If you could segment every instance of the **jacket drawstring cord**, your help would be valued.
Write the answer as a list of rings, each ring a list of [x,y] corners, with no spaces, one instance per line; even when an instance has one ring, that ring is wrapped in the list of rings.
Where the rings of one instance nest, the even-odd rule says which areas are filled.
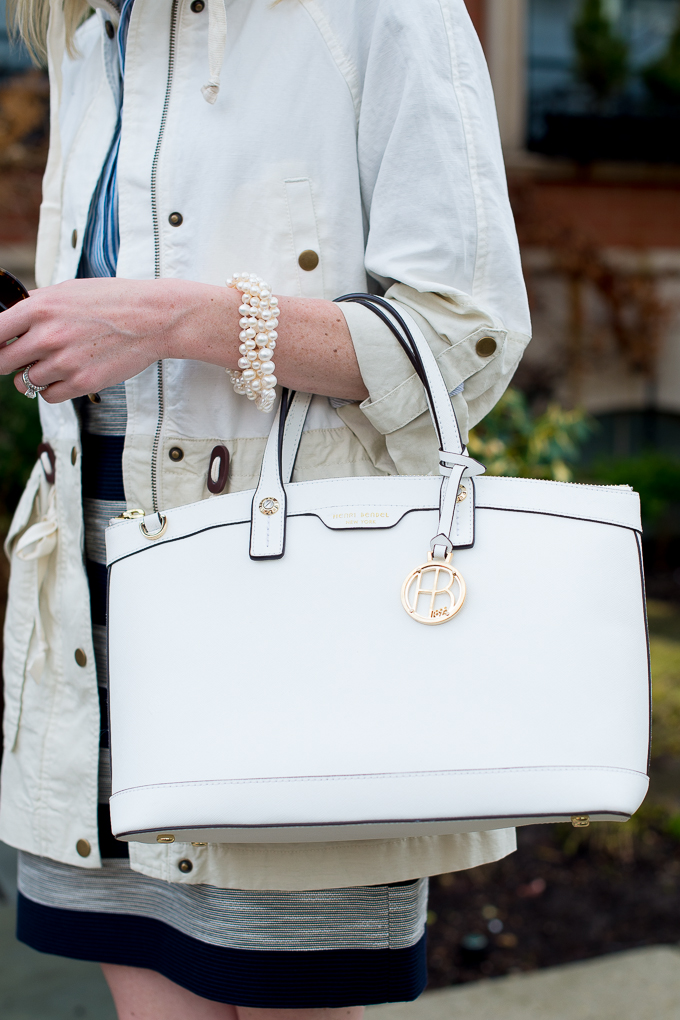
[[[224,0],[207,0],[208,7],[209,59],[209,82],[201,88],[202,94],[207,103],[214,104],[217,98],[220,87],[220,78],[227,37],[227,18]]]

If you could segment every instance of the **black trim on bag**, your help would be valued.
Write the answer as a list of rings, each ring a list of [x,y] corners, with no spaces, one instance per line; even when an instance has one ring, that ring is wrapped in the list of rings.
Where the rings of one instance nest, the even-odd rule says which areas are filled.
[[[350,826],[358,827],[380,825],[413,825],[436,824],[455,822],[513,821],[519,819],[531,819],[525,824],[540,824],[540,819],[551,819],[546,824],[551,824],[555,818],[570,821],[574,814],[605,815],[609,818],[619,818],[625,821],[632,817],[630,814],[606,809],[582,809],[569,814],[554,813],[497,815],[477,816],[394,819],[381,819],[338,822],[310,823],[283,823],[238,825],[240,824],[212,824],[208,823],[179,826],[157,826],[147,829],[136,829],[116,835],[117,840],[145,833],[215,830],[321,829],[333,827],[342,828]]]
[[[531,514],[600,525],[606,527],[614,527],[629,531],[636,535],[640,534],[638,529],[625,524],[544,511],[535,511],[526,509],[504,508],[477,505],[474,512],[483,511]],[[166,545],[185,540],[206,532],[221,528],[250,524],[250,519],[244,518],[243,520],[216,524],[175,538],[165,539],[154,545],[146,546],[117,558],[110,564],[109,569],[116,564],[136,555],[161,549]],[[309,512],[290,514],[287,519],[307,517],[316,517],[327,530],[339,533],[368,531],[368,528],[330,528],[314,510]],[[438,508],[434,507],[418,507],[406,510],[400,519],[392,525],[371,528],[370,531],[389,531],[398,526],[405,517],[412,513],[423,512],[437,512]],[[454,549],[470,549],[473,545],[455,546]],[[265,559],[281,559],[280,555]]]
[[[203,533],[222,528],[242,525],[245,526],[250,524],[249,518],[240,521],[228,522],[212,525],[189,534],[165,540],[153,546],[144,547],[124,555],[112,562],[108,569],[110,570],[116,564],[136,555],[162,549],[166,545],[189,539]],[[307,517],[314,517],[328,530],[340,533],[344,531],[384,531],[393,530],[407,514],[422,512],[437,512],[437,507],[418,507],[407,509],[401,519],[390,526],[367,528],[331,528],[314,512],[287,515],[289,520]],[[273,557],[257,558],[260,559],[279,559],[283,557],[277,556]]]
[[[649,730],[647,775],[651,771],[652,740],[653,721],[652,714],[652,676],[650,640],[647,610],[646,587],[644,571],[644,563],[641,540],[641,536],[636,533],[640,572],[643,616],[645,624],[648,670],[649,712]]]

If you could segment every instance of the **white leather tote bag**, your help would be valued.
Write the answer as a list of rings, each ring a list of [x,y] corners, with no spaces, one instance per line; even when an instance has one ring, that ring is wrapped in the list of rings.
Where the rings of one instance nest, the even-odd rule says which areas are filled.
[[[293,842],[441,834],[562,820],[625,820],[638,808],[647,790],[650,690],[638,496],[627,487],[604,487],[519,478],[482,477],[483,467],[465,455],[448,392],[429,347],[414,322],[381,299],[369,299],[398,333],[425,385],[441,444],[442,477],[379,476],[289,483],[310,396],[283,397],[265,452],[258,488],[112,524],[107,533],[110,712],[113,794],[110,802],[113,833],[120,839],[147,842]]]

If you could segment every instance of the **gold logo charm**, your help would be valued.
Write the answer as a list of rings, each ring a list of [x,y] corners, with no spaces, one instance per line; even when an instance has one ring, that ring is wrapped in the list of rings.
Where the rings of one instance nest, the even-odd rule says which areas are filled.
[[[427,563],[419,567],[408,576],[403,585],[401,595],[403,607],[409,615],[419,623],[432,626],[441,624],[450,620],[459,612],[464,603],[466,595],[466,587],[463,577],[451,564],[452,554],[448,555],[445,561],[435,561],[430,553]]]
[[[275,515],[279,510],[279,501],[272,497],[267,497],[260,502],[259,507],[260,512],[265,515]]]

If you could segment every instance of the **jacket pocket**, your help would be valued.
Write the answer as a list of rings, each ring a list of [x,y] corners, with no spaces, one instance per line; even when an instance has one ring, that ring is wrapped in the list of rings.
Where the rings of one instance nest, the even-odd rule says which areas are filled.
[[[10,560],[11,567],[4,635],[4,651],[3,664],[5,708],[3,730],[6,750],[14,750],[20,723],[24,688],[30,665],[32,678],[38,682],[42,675],[47,650],[40,613],[40,595],[49,557],[56,546],[57,535],[54,488],[46,484],[42,467],[39,462],[34,469],[15,513],[5,545],[5,550]]]
[[[300,296],[307,298],[324,298],[323,261],[311,182],[309,178],[295,178],[284,181]]]

